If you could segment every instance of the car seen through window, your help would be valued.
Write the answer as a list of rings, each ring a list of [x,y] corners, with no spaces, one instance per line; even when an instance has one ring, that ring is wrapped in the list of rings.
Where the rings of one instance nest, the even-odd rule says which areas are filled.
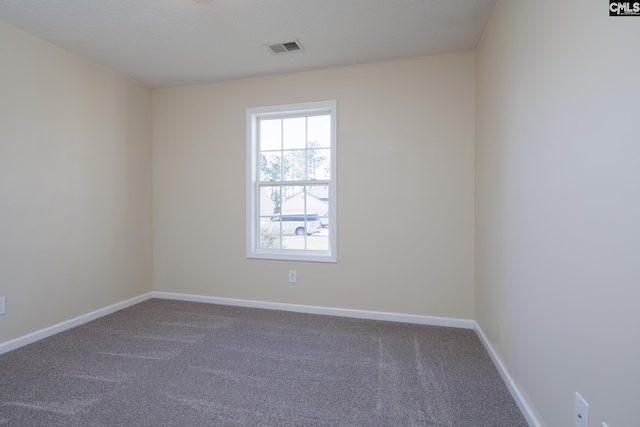
[[[305,234],[310,235],[318,233],[322,230],[323,226],[317,214],[286,214],[282,215],[273,216],[270,220],[272,224],[281,226],[282,235],[303,235]]]

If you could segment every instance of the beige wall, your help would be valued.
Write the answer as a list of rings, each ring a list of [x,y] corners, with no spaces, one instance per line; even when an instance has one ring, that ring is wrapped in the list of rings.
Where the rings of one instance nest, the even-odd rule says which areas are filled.
[[[637,407],[640,378],[640,309],[640,138],[637,127],[640,114],[640,18],[609,18],[606,4],[598,2],[544,0],[539,2],[499,1],[477,52],[476,217],[476,318],[547,426],[572,426],[573,396],[578,391],[591,405],[590,427],[600,426],[603,420],[613,427],[638,425]]]
[[[151,291],[151,91],[141,84],[126,80],[30,35],[0,23],[0,296],[6,296],[7,315],[0,316],[0,343],[135,296]]]
[[[154,268],[154,290],[223,297],[473,319],[473,221],[474,53],[463,53],[203,85],[154,90],[153,100]],[[334,99],[338,101],[338,264],[245,259],[245,111],[250,107],[323,100]],[[288,269],[298,270],[298,284],[287,284]]]

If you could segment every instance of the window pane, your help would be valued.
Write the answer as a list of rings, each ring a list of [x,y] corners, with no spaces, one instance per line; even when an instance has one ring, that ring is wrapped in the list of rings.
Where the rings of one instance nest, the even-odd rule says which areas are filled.
[[[304,250],[305,248],[307,236],[303,235],[286,235],[282,237],[282,249],[291,249]]]
[[[307,204],[308,208],[308,212],[312,213],[316,213],[322,216],[328,213],[329,209],[329,185],[314,185],[307,187],[308,200]]]
[[[260,120],[260,151],[271,150],[281,150],[282,146],[282,119],[275,119],[273,120]]]
[[[260,153],[260,179],[262,182],[274,180],[277,181],[281,180],[282,176],[282,156],[280,152],[268,152],[264,153]]]
[[[259,213],[260,217],[269,217],[269,219],[273,216],[280,213],[281,203],[281,198],[280,187],[274,186],[260,186]]]
[[[324,251],[329,251],[329,229],[325,229],[317,234],[307,236],[307,248],[305,248],[309,250]]]
[[[283,149],[306,149],[306,117],[302,117],[298,118],[283,119]]]
[[[283,200],[282,205],[282,245],[283,249],[298,249],[303,250],[306,246],[306,237],[308,226],[305,214],[305,195],[303,186],[283,186],[282,189]]]
[[[307,151],[308,179],[326,180],[330,179],[330,149],[311,149]]]
[[[331,228],[329,220],[329,189],[328,185],[320,185],[318,186],[308,186],[306,191],[307,195],[307,217],[309,221],[316,221],[316,215],[319,222],[319,226],[317,232],[308,236],[307,241],[307,250],[316,250],[329,251],[329,236],[331,232]]]
[[[331,140],[331,122],[329,114],[322,116],[313,116],[308,118],[307,127],[307,140],[309,144],[309,148],[329,148]]]
[[[282,213],[286,215],[291,215],[295,214],[299,216],[305,214],[305,207],[304,186],[282,186],[282,205]],[[291,222],[295,222],[293,218],[290,218]]]
[[[272,222],[272,217],[260,217],[260,233],[259,240],[260,248],[267,249],[277,249],[281,248],[281,241],[280,222]]]
[[[306,164],[307,150],[294,150],[292,151],[284,151],[284,174],[283,181],[306,180]]]

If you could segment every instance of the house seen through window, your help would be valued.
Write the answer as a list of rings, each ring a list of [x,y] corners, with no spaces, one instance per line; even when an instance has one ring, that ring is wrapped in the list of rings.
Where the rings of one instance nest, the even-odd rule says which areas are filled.
[[[253,108],[247,110],[247,257],[260,258],[323,261],[336,261],[336,230],[335,163],[336,105],[333,101],[271,107]]]

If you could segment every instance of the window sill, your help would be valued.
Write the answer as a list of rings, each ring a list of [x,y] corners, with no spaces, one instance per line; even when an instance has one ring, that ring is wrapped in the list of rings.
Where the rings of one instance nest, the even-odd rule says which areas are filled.
[[[272,260],[291,261],[312,262],[333,263],[337,263],[337,257],[334,255],[323,253],[316,254],[307,252],[303,253],[292,251],[283,251],[279,250],[278,252],[264,251],[255,251],[247,253],[246,256],[249,259],[263,259]]]

